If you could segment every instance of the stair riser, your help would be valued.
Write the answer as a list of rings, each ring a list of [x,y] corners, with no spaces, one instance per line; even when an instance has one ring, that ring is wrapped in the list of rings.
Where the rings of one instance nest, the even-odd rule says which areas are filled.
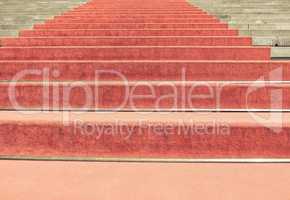
[[[138,124],[126,124],[116,125],[115,121],[106,123],[80,122],[76,121],[66,127],[61,124],[48,123],[36,124],[28,124],[8,122],[0,124],[0,147],[1,155],[56,156],[81,156],[104,157],[166,158],[237,158],[255,158],[259,157],[268,158],[280,158],[289,157],[290,154],[288,142],[290,129],[285,127],[278,135],[270,129],[263,127],[250,127],[241,126],[219,127],[225,124],[206,124],[204,129],[200,130],[200,124],[181,125],[171,124],[151,124],[149,120],[150,127]],[[189,134],[188,130],[197,129]],[[227,130],[229,130],[230,135],[226,135]],[[207,131],[203,131],[206,127]]]
[[[46,37],[48,38],[18,38],[0,39],[0,45],[3,46],[65,46],[249,46],[253,43],[250,38],[228,38],[224,37],[208,38],[181,37],[153,38],[155,37],[149,38],[144,37],[136,38],[96,38],[67,38],[61,37],[57,38]]]
[[[0,60],[101,60],[99,59],[108,60],[150,60],[269,60],[270,56],[270,48],[236,47],[223,47],[219,48],[207,47],[155,47],[105,47],[101,48],[95,47],[88,47],[84,48],[78,47],[70,47],[62,48],[64,47],[40,48],[42,47],[20,48],[7,47],[5,48],[0,48]]]
[[[76,109],[95,110],[128,110],[135,111],[141,109],[155,111],[175,109],[185,109],[189,110],[194,109],[290,109],[290,85],[284,84],[275,84],[269,85],[258,84],[254,82],[245,84],[224,83],[220,82],[213,83],[205,82],[196,82],[184,84],[179,84],[172,82],[163,82],[155,83],[148,81],[147,82],[125,83],[110,83],[90,84],[85,82],[79,83],[69,83],[65,84],[56,82],[52,85],[37,83],[4,83],[0,85],[0,108],[12,110],[34,109],[65,110]],[[281,98],[281,102],[277,100]],[[13,105],[20,105],[19,107]]]
[[[77,29],[79,30],[33,30],[21,31],[18,35],[25,37],[50,36],[106,36],[237,36],[239,31],[233,30],[185,30],[173,30],[175,29],[167,30],[162,29],[158,30],[141,30],[143,29],[137,30],[106,30],[108,29],[102,30],[83,30]]]

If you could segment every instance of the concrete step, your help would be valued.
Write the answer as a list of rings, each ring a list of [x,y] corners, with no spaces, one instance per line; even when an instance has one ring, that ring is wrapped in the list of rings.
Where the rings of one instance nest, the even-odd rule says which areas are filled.
[[[52,3],[54,4],[46,4],[34,5],[36,4],[31,5],[27,5],[27,7],[14,5],[5,5],[7,6],[1,5],[1,6],[0,10],[5,12],[9,12],[13,13],[15,11],[31,11],[35,10],[39,12],[40,11],[44,11],[53,10],[51,11],[60,10],[65,10],[68,8],[74,8],[78,6],[80,4],[66,4],[68,3],[60,4],[56,5],[58,4]]]
[[[263,4],[268,5],[275,5],[285,3],[287,2],[287,0],[283,0],[267,1],[258,1],[242,0],[244,1],[239,0],[235,1],[235,0],[228,1],[230,0],[215,0],[215,3],[218,5],[259,5]],[[207,4],[212,3],[212,0],[202,0],[204,1],[196,0],[191,0],[187,2],[196,2],[198,4],[202,4],[209,5]],[[192,5],[195,6],[196,6],[196,4]]]
[[[274,9],[272,8],[278,9],[283,8],[281,9],[289,8],[289,5],[285,4],[276,4],[269,5],[261,3],[250,4],[246,3],[246,4],[213,4],[207,5],[209,4],[200,4],[201,7],[205,9],[210,9],[212,8],[220,10],[223,9],[239,9],[237,8],[246,9],[253,9],[262,8],[259,6],[263,5],[263,9],[267,10],[268,9]],[[284,5],[284,7],[280,7],[283,6]]]
[[[248,4],[248,5],[252,3],[260,4],[273,5],[279,3],[285,3],[288,1],[286,0],[280,0],[270,1],[254,0],[253,1],[247,0],[242,0],[244,1],[238,0],[230,0],[232,1],[224,0],[215,0],[216,3],[224,3],[224,4],[232,2],[234,4]],[[213,1],[211,0],[205,0],[201,1],[197,0],[190,0],[189,2],[205,3],[209,3]]]
[[[40,13],[45,12],[43,13],[50,12],[48,13],[52,12],[67,11],[68,9],[72,9],[78,5],[61,5],[57,6],[39,5],[41,6],[33,7],[32,6],[26,7],[21,7],[17,8],[12,6],[11,7],[7,7],[5,8],[1,6],[0,10],[2,14],[3,13],[11,13],[11,14],[19,12],[21,13],[23,12],[25,13],[30,11],[30,12],[34,11],[38,13]]]
[[[21,19],[5,18],[6,19],[2,19],[1,24],[31,24],[33,25],[35,23],[41,23],[45,21],[47,19],[39,19],[35,18],[27,19],[29,18],[25,19]]]
[[[282,59],[285,58],[289,59],[290,57],[290,48],[288,47],[274,47],[276,48],[272,48],[272,53],[271,53],[273,58],[280,59],[278,58]]]
[[[244,23],[240,24],[231,24],[229,25],[233,28],[237,28],[243,30],[290,30],[290,22],[289,24],[283,23],[267,24],[254,24],[256,23],[249,24]]]
[[[285,18],[286,19],[290,19],[290,13],[289,15],[281,14],[252,14],[250,15],[246,14],[244,15],[221,15],[217,17],[220,17],[222,19],[237,20],[238,19],[240,20],[245,19],[249,20],[250,19],[256,20],[259,19],[263,20],[270,19],[274,20],[275,19]]]
[[[0,15],[0,19],[3,20],[12,20],[17,21],[18,19],[22,20],[37,19],[47,19],[51,18],[51,19],[53,18],[53,14],[47,15],[37,15],[39,14],[29,15],[21,16],[16,15],[8,16],[10,15],[2,14],[4,15]]]
[[[284,23],[284,24],[289,22],[289,19],[287,18],[268,19],[257,18],[255,19],[221,19],[221,20],[226,22],[230,24],[239,24],[243,23],[252,24],[269,24]]]
[[[6,23],[8,24],[0,24],[0,30],[19,30],[24,28],[28,29],[28,28],[32,29],[33,27],[33,25],[31,24],[12,24]]]
[[[286,46],[288,45],[287,42],[282,42],[284,41],[288,41],[288,38],[284,38],[284,39],[280,37],[274,36],[254,36],[253,39],[253,43],[254,45],[269,46]]]
[[[230,13],[228,14],[235,13],[239,13],[243,14],[252,13],[280,13],[278,12],[285,13],[289,13],[289,7],[277,7],[273,8],[265,7],[261,7],[257,6],[256,8],[246,8],[242,6],[236,7],[237,8],[229,7],[230,8],[224,7],[215,6],[209,7],[211,6],[205,6],[205,10],[208,10],[213,13]],[[262,3],[261,5],[263,5]]]
[[[276,36],[281,37],[279,36],[285,37],[290,36],[290,29],[288,30],[239,30],[239,32],[241,35],[254,36],[256,37],[261,36]]]
[[[23,9],[13,11],[11,10],[5,10],[1,11],[1,15],[18,16],[24,16],[29,15],[27,16],[34,15],[46,15],[44,16],[51,15],[58,15],[68,12],[66,11],[70,8],[66,9],[62,9],[46,10],[38,10],[38,9],[33,11],[25,10],[21,10]],[[33,12],[34,14],[31,13]]]
[[[236,8],[234,9],[225,9],[227,8],[218,9],[210,8],[212,9],[207,9],[211,12],[209,13],[213,13],[216,15],[237,15],[235,14],[239,15],[243,14],[243,15],[247,14],[251,15],[252,14],[263,14],[261,15],[268,14],[283,14],[288,15],[290,14],[289,9],[289,8],[264,9],[265,8],[251,9]]]
[[[35,19],[33,18],[41,19],[54,18],[52,17],[58,13],[44,14],[39,14],[37,13],[24,15],[22,14],[23,15],[17,14],[13,14],[9,15],[5,13],[1,13],[0,16],[1,21],[3,19],[17,19],[21,18],[28,19]]]
[[[5,36],[18,36],[18,31],[16,30],[0,30],[0,37]]]

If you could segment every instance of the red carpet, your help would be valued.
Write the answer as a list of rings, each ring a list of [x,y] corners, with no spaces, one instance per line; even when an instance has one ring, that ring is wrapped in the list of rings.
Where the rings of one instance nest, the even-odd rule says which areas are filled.
[[[123,80],[120,75],[124,76],[127,80],[136,81],[140,80],[145,81],[169,81],[173,80],[178,81],[186,80],[197,81],[217,81],[221,80],[232,81],[255,81],[263,77],[267,80],[269,80],[269,74],[283,66],[283,73],[280,80],[290,80],[290,63],[286,61],[214,61],[186,61],[182,60],[178,61],[162,60],[157,61],[147,60],[131,60],[117,61],[109,60],[83,61],[79,60],[63,61],[42,61],[29,60],[21,61],[5,61],[0,61],[1,70],[0,76],[1,80],[10,80],[20,71],[35,70],[43,72],[41,73],[33,73],[29,72],[17,78],[17,80],[35,80],[39,81],[43,80],[43,74],[46,69],[52,69],[48,75],[49,80],[56,81],[56,80],[67,81],[76,81],[80,80],[85,81],[92,81],[96,78],[95,73],[96,71],[107,70],[107,72],[99,73],[98,80],[119,80]],[[54,70],[58,72],[56,77],[53,73]],[[116,70],[119,74],[111,72]]]
[[[209,23],[205,24],[199,23],[145,23],[93,23],[84,23],[80,24],[76,23],[75,24],[71,23],[62,23],[64,24],[58,23],[59,24],[53,23],[49,23],[45,24],[37,24],[33,27],[36,29],[89,29],[138,29],[142,28],[153,29],[161,29],[180,28],[205,29],[214,28],[218,29],[227,28],[228,26],[227,24],[221,23]]]
[[[35,108],[33,109],[68,110],[72,109],[99,110],[104,110],[108,109],[113,110],[148,110],[153,111],[167,109],[218,109],[266,109],[270,107],[273,109],[290,108],[290,84],[279,85],[274,83],[263,86],[259,83],[226,83],[217,81],[208,83],[192,82],[187,81],[186,83],[172,81],[168,82],[126,82],[120,81],[116,82],[111,81],[98,83],[92,82],[59,82],[55,83],[29,82],[19,83],[15,86],[7,83],[0,83],[0,106],[4,109],[13,109],[11,98],[15,98],[22,109],[26,109]],[[271,105],[272,101],[271,95],[273,90],[278,90],[282,92],[283,96],[281,100],[281,105]],[[248,95],[248,87],[256,89]],[[9,88],[15,92],[15,95],[11,95]],[[146,95],[146,97],[142,96],[139,95]]]
[[[200,47],[184,46],[130,46],[116,47],[112,46],[84,47],[67,47],[4,47],[0,49],[0,60],[132,60],[205,60],[219,60],[223,59],[230,60],[250,60],[254,59],[263,60],[267,60],[270,55],[270,48],[252,47],[210,47],[204,46]]]
[[[124,29],[120,29],[116,30],[112,29],[108,30],[109,29],[89,30],[79,30],[81,29],[74,30],[70,30],[64,29],[66,30],[42,30],[22,31],[20,34],[21,36],[26,37],[46,36],[47,37],[70,36],[82,36],[86,37],[91,36],[174,36],[178,35],[183,36],[235,36],[239,33],[234,30],[201,30],[199,29],[195,30],[179,29],[181,30],[154,29],[141,30],[129,29],[130,30]]]
[[[36,24],[32,30],[22,30],[17,38],[0,38],[0,109],[0,154],[8,156],[81,156],[104,157],[177,158],[288,158],[290,154],[289,132],[290,126],[289,114],[281,112],[290,108],[290,84],[282,81],[290,81],[290,63],[285,61],[270,61],[270,47],[253,47],[251,38],[239,36],[237,30],[230,29],[225,23],[183,0],[140,1],[128,0],[117,1],[107,0],[101,1],[93,0],[74,9],[41,24]]]
[[[102,36],[100,37],[94,36],[90,37],[30,37],[18,39],[12,38],[8,38],[1,41],[3,46],[67,46],[83,46],[81,45],[90,46],[135,46],[133,45],[142,46],[158,46],[166,44],[172,46],[249,46],[252,42],[251,38],[234,36],[232,37],[227,37],[217,36],[219,37],[210,36],[207,38],[204,36],[186,36],[182,37],[170,36],[146,36],[134,37],[122,36],[118,37],[114,36]]]

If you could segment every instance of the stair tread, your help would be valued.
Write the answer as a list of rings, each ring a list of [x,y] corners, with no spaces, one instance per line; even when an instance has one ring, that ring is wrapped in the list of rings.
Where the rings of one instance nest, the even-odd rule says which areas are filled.
[[[214,121],[218,123],[223,122],[228,123],[232,125],[245,126],[261,126],[260,122],[253,120],[252,112],[108,112],[104,111],[94,112],[84,112],[62,111],[63,112],[55,111],[39,111],[33,114],[33,112],[29,111],[23,111],[19,112],[15,111],[0,111],[0,122],[11,121],[20,122],[41,123],[54,123],[59,122],[63,120],[67,121],[71,121],[79,119],[86,121],[101,122],[109,122],[116,121],[120,120],[128,123],[132,123],[144,120],[151,122],[159,122],[178,123],[179,120],[190,123],[194,122],[198,123],[199,122],[210,123]],[[286,112],[281,114],[282,116],[283,124],[286,127],[290,127],[290,113]],[[269,125],[274,126],[281,122],[278,120],[273,119],[271,120],[265,120],[265,125]],[[257,115],[266,118],[268,117],[268,113],[262,112],[253,112]],[[69,119],[63,117],[65,116],[69,116]]]

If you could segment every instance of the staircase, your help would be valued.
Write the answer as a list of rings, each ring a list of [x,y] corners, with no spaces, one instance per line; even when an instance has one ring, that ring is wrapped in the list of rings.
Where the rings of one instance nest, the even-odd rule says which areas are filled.
[[[290,158],[290,115],[287,111],[290,107],[290,61],[270,61],[270,47],[258,47],[252,45],[252,39],[247,36],[240,36],[238,31],[198,7],[181,0],[142,1],[138,0],[92,0],[80,6],[39,24],[35,24],[32,30],[21,30],[18,37],[1,38],[0,59],[0,153],[3,158],[67,158],[76,159],[89,158],[188,159],[245,158]]]

